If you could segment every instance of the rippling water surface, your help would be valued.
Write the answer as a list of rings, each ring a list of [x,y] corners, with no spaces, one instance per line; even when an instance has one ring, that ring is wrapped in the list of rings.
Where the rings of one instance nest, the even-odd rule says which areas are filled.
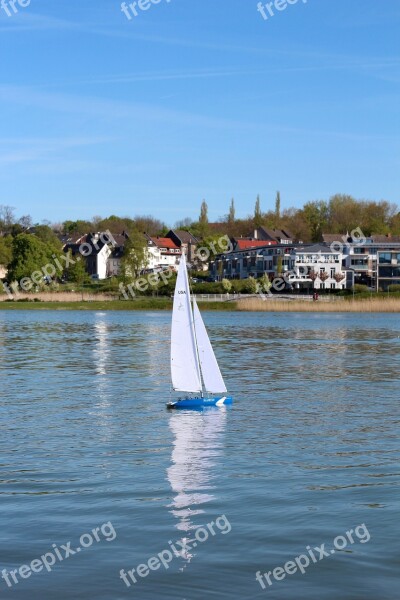
[[[163,407],[169,399],[169,313],[28,312],[0,312],[0,568],[10,572],[70,542],[73,550],[91,541],[80,536],[106,524],[88,548],[25,578],[16,572],[18,583],[0,578],[0,599],[117,600],[126,598],[199,600],[257,598],[335,600],[398,600],[399,557],[399,431],[400,321],[396,315],[348,315],[204,313],[221,367],[236,402],[233,409],[170,413]],[[355,543],[309,566],[304,575],[298,572],[263,587],[255,579],[256,572],[269,572],[316,546],[333,547],[333,539],[363,524]],[[180,551],[167,566],[151,571],[128,588],[119,576],[171,548],[170,541]],[[200,528],[223,516],[206,540],[193,543]]]

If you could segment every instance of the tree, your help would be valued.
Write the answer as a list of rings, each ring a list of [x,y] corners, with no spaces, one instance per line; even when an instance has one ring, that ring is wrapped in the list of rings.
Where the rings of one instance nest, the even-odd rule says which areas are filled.
[[[11,226],[15,221],[14,210],[13,207],[6,205],[0,205],[0,232],[4,231],[8,232]]]
[[[151,236],[163,235],[167,233],[169,229],[166,226],[166,224],[150,215],[145,215],[141,216],[135,216],[134,220],[131,227],[127,227],[126,230],[129,234],[132,232],[132,234],[136,231],[146,233]]]
[[[68,280],[77,284],[79,287],[86,283],[90,282],[90,277],[86,269],[85,263],[85,259],[79,254],[72,258],[70,251],[69,253],[69,258],[73,260],[75,264],[71,264],[68,269]]]
[[[254,226],[257,228],[261,226],[263,221],[262,217],[261,206],[260,197],[261,196],[257,195],[254,212]]]
[[[235,222],[235,207],[234,198],[232,198],[231,201],[228,217],[228,223],[232,224],[233,223]]]
[[[205,200],[202,201],[199,219],[199,224],[198,228],[199,232],[201,238],[207,237],[206,236],[208,232],[208,206]]]
[[[256,279],[251,276],[246,280],[244,291],[251,294],[256,294],[259,290],[258,284]]]
[[[12,258],[12,239],[9,235],[5,237],[0,237],[0,265],[7,265],[11,262]]]
[[[8,273],[7,278],[9,282],[18,281],[25,277],[31,277],[32,273],[42,270],[49,263],[53,264],[53,248],[49,246],[33,235],[29,234],[20,234],[12,240],[12,259],[8,267]]]
[[[185,230],[190,228],[193,222],[193,221],[190,217],[186,217],[186,218],[180,220],[175,223],[174,228],[174,229],[181,230]]]
[[[30,215],[24,215],[18,220],[18,224],[25,230],[29,229],[32,225],[32,219]]]
[[[67,220],[62,224],[62,228],[65,233],[81,234],[82,235],[89,232],[93,230],[93,225],[90,221],[79,220],[75,221]]]
[[[283,267],[283,259],[281,255],[279,255],[277,259],[277,273],[278,275],[282,275]]]
[[[228,293],[231,291],[232,287],[232,282],[225,278],[223,279],[222,280],[222,285],[225,291]]]
[[[46,225],[38,225],[34,227],[34,235],[43,242],[49,247],[53,250],[53,253],[62,253],[62,245],[59,239],[50,226]]]
[[[147,259],[147,242],[145,236],[138,231],[133,232],[125,243],[123,256],[121,262],[121,277],[124,282],[137,278],[146,265]]]
[[[314,242],[320,241],[323,233],[327,226],[329,221],[329,208],[327,202],[323,201],[313,201],[305,204],[302,212],[305,220],[308,224],[310,228],[312,240]]]
[[[272,283],[270,279],[266,273],[264,273],[257,281],[259,285],[259,291],[266,292],[268,292],[272,286]]]
[[[277,221],[281,220],[280,219],[281,213],[281,200],[280,193],[281,192],[277,191],[275,205],[275,216]]]

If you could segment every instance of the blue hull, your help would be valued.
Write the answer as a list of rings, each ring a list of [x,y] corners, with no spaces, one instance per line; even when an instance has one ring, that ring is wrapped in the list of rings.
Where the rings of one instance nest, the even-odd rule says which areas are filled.
[[[168,409],[197,409],[206,407],[217,406],[217,407],[221,406],[232,405],[233,401],[232,397],[224,396],[220,396],[212,398],[190,398],[168,403],[167,406]]]

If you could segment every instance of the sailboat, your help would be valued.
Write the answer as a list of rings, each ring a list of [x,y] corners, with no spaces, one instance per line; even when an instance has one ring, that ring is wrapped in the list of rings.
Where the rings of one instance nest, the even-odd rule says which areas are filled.
[[[187,397],[167,404],[169,409],[186,409],[228,405],[233,403],[232,397],[228,396],[226,387],[223,379],[206,329],[195,299],[192,304],[185,256],[183,252],[179,265],[174,296],[171,335],[171,370],[172,386],[174,391],[186,393]]]

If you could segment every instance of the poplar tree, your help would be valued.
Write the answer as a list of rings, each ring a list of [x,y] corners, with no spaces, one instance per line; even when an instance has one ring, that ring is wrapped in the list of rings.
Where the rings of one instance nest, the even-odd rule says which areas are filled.
[[[254,214],[254,226],[259,228],[262,224],[262,214],[261,209],[260,196],[258,195],[256,200]]]
[[[235,209],[234,198],[232,198],[229,211],[228,217],[228,221],[229,223],[233,223],[235,220]]]

